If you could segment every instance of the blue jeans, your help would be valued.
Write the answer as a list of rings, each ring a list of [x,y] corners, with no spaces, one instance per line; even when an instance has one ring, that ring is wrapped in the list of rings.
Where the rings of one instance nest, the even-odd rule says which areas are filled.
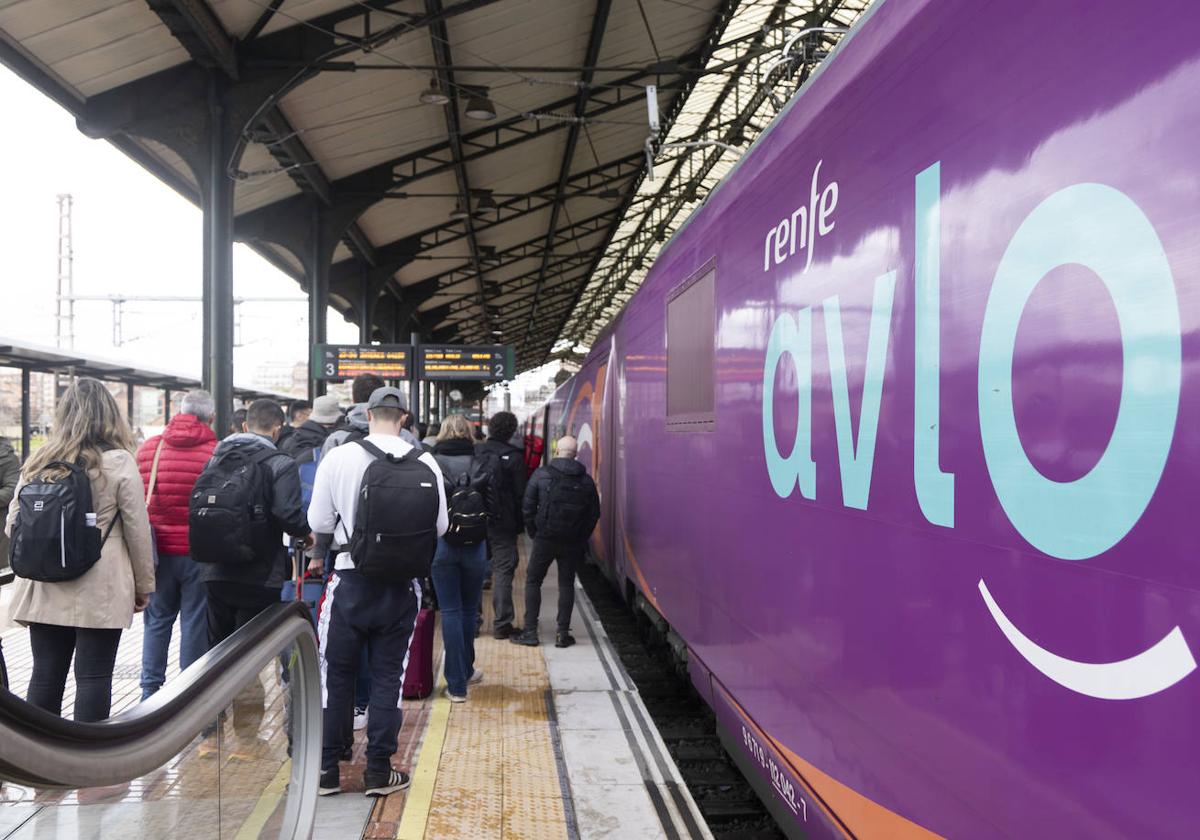
[[[445,674],[450,693],[459,696],[466,696],[468,681],[473,672],[475,656],[474,642],[478,612],[486,566],[486,548],[484,543],[470,546],[456,546],[439,539],[432,567],[432,577],[441,612],[443,641],[445,652]]]
[[[162,555],[156,569],[156,590],[144,614],[144,632],[141,683],[143,701],[154,693],[165,683],[168,653],[173,627],[177,616],[181,617],[180,668],[185,669],[208,651],[207,594],[198,566],[190,557]]]

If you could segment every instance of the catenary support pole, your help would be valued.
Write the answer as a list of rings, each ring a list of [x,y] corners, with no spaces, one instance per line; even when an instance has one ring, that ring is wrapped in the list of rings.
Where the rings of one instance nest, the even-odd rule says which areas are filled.
[[[419,347],[421,343],[421,333],[413,332],[410,337],[410,342],[413,348],[412,369],[412,376],[410,380],[410,394],[409,405],[410,411],[414,416],[419,417],[419,385],[420,383],[417,377],[417,361],[419,357]]]
[[[309,400],[324,394],[326,389],[325,381],[318,380],[313,348],[326,342],[327,310],[329,279],[329,263],[321,243],[321,210],[319,204],[314,203],[312,217],[312,232],[310,238],[310,252],[307,266],[309,273]]]
[[[209,163],[203,199],[204,251],[203,310],[204,359],[203,372],[204,387],[213,395],[216,409],[215,428],[221,434],[229,428],[233,407],[233,369],[234,317],[232,262],[233,183],[226,170],[229,148],[226,126],[228,118],[219,81],[215,72],[209,78]]]
[[[31,371],[27,368],[21,368],[21,453],[23,461],[29,457],[31,450]]]

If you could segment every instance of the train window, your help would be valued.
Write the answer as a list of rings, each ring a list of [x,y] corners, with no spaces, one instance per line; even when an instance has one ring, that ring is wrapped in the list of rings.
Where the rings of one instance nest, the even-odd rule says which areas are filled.
[[[667,299],[667,397],[666,424],[669,431],[712,431],[715,426],[715,266],[710,263],[671,292]]]

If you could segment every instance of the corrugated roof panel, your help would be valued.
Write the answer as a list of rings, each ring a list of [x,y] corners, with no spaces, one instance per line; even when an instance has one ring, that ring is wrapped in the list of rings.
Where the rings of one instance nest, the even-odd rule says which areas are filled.
[[[20,2],[0,5],[0,30],[77,92],[87,97],[187,61],[189,55],[143,0],[87,0],[83,2]]]

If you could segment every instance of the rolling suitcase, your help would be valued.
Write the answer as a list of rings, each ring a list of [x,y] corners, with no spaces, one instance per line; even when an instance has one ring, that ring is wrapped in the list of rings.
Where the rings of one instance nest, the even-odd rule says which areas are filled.
[[[421,608],[418,613],[409,647],[407,666],[405,670],[402,688],[402,696],[406,699],[423,699],[432,693],[434,685],[433,660],[433,645],[436,620],[434,609]]]
[[[307,560],[302,549],[296,543],[291,549],[294,578],[283,583],[281,587],[281,600],[285,602],[301,600],[308,606],[315,627],[318,620],[318,607],[323,595],[326,581],[324,577],[306,572]]]

